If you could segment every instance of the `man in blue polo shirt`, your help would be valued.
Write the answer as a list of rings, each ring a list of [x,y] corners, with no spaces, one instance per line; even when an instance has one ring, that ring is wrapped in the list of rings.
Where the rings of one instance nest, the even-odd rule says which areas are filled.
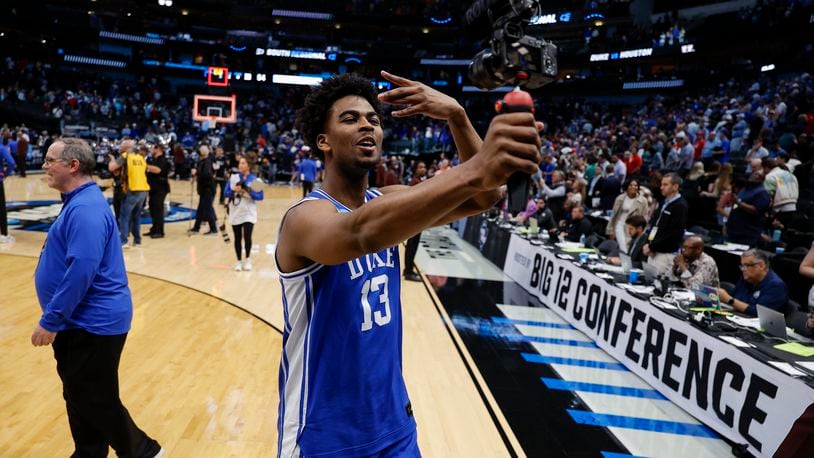
[[[163,457],[161,446],[138,428],[119,399],[118,366],[121,354],[132,320],[132,304],[116,222],[104,196],[91,177],[96,164],[95,157],[90,147],[83,139],[63,138],[53,143],[48,149],[43,165],[49,186],[61,192],[64,204],[62,210],[50,229],[35,272],[35,287],[42,310],[42,316],[31,337],[32,345],[41,346],[52,344],[58,373],[63,383],[63,395],[66,401],[68,418],[75,446],[74,456],[107,456],[108,446],[112,446],[118,456],[137,457]]]
[[[756,305],[761,305],[784,313],[789,301],[788,288],[781,278],[769,268],[769,261],[767,255],[756,249],[750,249],[742,254],[740,268],[743,276],[737,283],[731,295],[725,289],[719,288],[719,301],[729,304],[737,311],[752,316],[757,316]]]
[[[303,192],[303,197],[307,196],[313,189],[317,173],[317,166],[310,153],[310,146],[307,151],[305,146],[302,148],[306,152],[299,166],[299,171]]]

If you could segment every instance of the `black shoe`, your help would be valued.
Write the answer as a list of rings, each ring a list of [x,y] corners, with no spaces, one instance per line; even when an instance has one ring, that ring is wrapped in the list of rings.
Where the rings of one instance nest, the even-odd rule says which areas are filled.
[[[405,279],[409,281],[420,282],[422,281],[420,276],[416,273],[410,272],[411,273],[406,273],[404,276]]]
[[[214,231],[210,231],[203,234],[206,236],[210,236],[217,235],[219,231],[215,230]]]
[[[151,230],[142,234],[144,235],[142,236],[151,236],[155,233]]]
[[[200,233],[200,229],[190,229],[186,232],[189,234],[198,234]]]
[[[164,238],[165,235],[163,234],[150,234],[149,237],[153,239],[157,239]]]

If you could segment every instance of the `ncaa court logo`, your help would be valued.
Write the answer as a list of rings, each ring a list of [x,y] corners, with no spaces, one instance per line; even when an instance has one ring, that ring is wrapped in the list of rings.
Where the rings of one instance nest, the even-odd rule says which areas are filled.
[[[43,232],[47,232],[59,215],[63,205],[62,201],[56,200],[34,200],[32,201],[15,201],[7,202],[7,221],[10,229]],[[179,203],[170,202],[169,209],[165,204],[165,223],[185,221],[195,218],[196,214],[195,210],[184,207]],[[145,207],[141,214],[141,224],[153,224],[149,216],[149,212]],[[112,199],[108,198],[108,202],[112,211]]]

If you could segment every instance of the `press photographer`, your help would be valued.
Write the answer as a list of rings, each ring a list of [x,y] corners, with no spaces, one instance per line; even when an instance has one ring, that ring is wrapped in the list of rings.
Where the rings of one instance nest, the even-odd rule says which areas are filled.
[[[262,181],[250,172],[257,156],[248,154],[240,158],[238,165],[238,173],[232,175],[226,183],[224,193],[228,200],[228,223],[232,226],[234,234],[234,245],[238,263],[234,267],[234,271],[252,271],[252,265],[250,260],[252,244],[252,234],[254,226],[257,222],[257,207],[256,202],[264,199],[264,194],[262,188]],[[245,261],[242,256],[242,246],[245,241]]]

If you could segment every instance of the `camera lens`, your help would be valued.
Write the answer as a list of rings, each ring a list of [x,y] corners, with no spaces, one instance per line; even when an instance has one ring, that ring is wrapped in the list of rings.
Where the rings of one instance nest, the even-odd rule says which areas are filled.
[[[468,75],[470,79],[477,87],[488,90],[496,88],[505,83],[504,80],[497,75],[494,69],[494,62],[496,57],[493,53],[491,49],[484,49],[473,58],[468,67]]]

